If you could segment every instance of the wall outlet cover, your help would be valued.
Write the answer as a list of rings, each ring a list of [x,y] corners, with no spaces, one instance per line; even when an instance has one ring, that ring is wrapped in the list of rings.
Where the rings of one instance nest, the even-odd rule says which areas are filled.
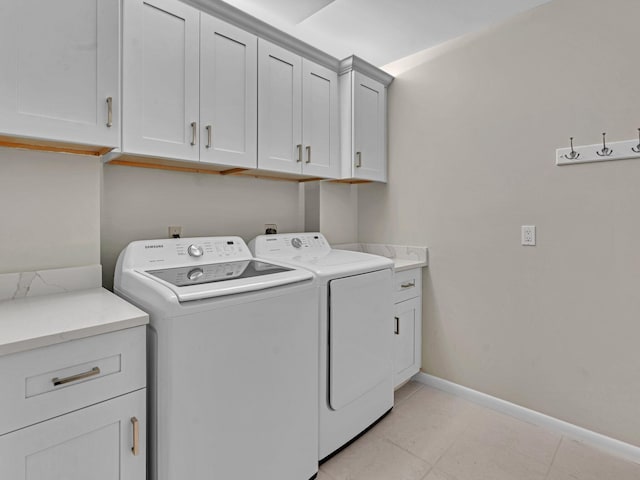
[[[524,246],[536,246],[536,227],[533,225],[523,225],[521,228],[521,244]]]

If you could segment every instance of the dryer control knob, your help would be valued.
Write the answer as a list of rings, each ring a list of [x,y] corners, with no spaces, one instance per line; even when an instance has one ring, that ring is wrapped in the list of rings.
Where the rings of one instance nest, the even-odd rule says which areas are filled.
[[[298,239],[297,237],[291,240],[291,244],[294,248],[298,249],[302,247],[302,242],[299,237]]]
[[[198,245],[190,245],[187,250],[188,254],[193,257],[201,257],[204,253],[204,251],[202,247]]]

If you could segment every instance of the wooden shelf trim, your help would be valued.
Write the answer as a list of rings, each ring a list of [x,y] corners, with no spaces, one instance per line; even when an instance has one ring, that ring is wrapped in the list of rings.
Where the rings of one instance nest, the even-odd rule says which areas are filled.
[[[192,173],[227,176],[227,175],[241,177],[250,177],[269,180],[296,182],[305,182],[323,180],[322,178],[316,177],[299,178],[293,177],[287,177],[275,175],[263,174],[243,168],[233,168],[226,170],[218,170],[167,164],[155,163],[147,161],[138,161],[132,160],[114,159],[106,164],[141,168],[156,169]]]

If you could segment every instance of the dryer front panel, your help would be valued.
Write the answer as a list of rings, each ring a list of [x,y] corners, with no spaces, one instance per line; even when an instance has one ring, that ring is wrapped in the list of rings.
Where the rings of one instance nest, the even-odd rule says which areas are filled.
[[[355,401],[392,375],[391,360],[393,315],[392,310],[392,300],[391,269],[379,271],[332,280],[329,285],[329,405],[334,410],[338,410]]]

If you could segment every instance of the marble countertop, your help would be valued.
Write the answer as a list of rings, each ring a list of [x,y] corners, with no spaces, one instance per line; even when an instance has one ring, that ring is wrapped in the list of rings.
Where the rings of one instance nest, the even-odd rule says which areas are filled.
[[[103,288],[86,289],[48,295],[18,298],[0,302],[0,355],[5,355],[81,338],[148,324],[149,320],[146,313]]]
[[[394,271],[397,272],[428,266],[428,247],[381,244],[352,243],[348,244],[331,245],[333,248],[347,250],[358,251],[383,256],[394,260]]]

